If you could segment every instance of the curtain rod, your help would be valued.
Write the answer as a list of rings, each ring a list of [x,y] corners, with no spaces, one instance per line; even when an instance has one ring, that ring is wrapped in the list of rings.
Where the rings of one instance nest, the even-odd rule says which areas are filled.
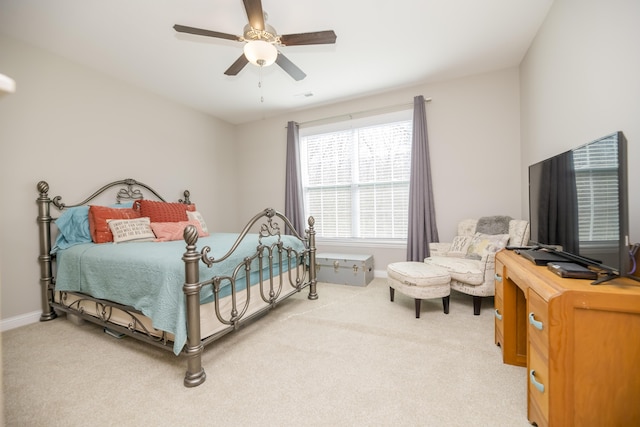
[[[398,111],[405,108],[413,107],[414,103],[407,103],[403,104],[398,104],[389,106],[349,113],[318,119],[298,123],[300,127],[327,122],[328,123],[349,120],[351,120],[357,117],[364,117],[372,114],[373,113],[382,113]],[[433,98],[425,98],[424,102],[426,103],[430,102]]]

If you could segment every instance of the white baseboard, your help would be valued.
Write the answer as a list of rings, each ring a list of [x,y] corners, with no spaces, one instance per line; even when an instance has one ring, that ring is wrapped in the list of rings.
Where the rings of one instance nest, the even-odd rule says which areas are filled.
[[[387,271],[385,270],[374,270],[374,278],[387,278]]]
[[[34,312],[25,314],[6,319],[2,319],[0,323],[0,329],[2,332],[20,327],[38,322],[42,313],[41,311],[36,311]]]

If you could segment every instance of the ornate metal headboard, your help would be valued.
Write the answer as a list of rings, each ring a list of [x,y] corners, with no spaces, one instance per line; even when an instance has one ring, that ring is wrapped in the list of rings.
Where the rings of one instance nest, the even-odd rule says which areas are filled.
[[[85,205],[107,191],[109,189],[120,186],[116,195],[117,204],[124,200],[135,200],[144,199],[142,188],[150,193],[160,201],[166,200],[150,186],[132,179],[124,179],[109,183],[96,191],[84,200],[76,204],[68,205],[62,202],[62,196],[56,196],[52,199],[48,197],[49,185],[46,181],[38,181],[37,188],[39,196],[36,202],[38,206],[39,248],[40,280],[42,288],[42,307],[43,311],[40,320],[44,321],[53,319],[57,316],[50,304],[53,297],[54,280],[52,270],[53,257],[50,252],[52,248],[51,239],[51,224],[53,220],[50,209],[52,204],[59,210]],[[184,199],[179,199],[179,203],[191,204],[189,190],[184,190]]]

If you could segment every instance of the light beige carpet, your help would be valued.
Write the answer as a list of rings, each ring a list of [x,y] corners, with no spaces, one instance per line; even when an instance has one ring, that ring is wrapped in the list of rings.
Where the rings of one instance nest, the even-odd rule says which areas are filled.
[[[108,336],[95,324],[74,325],[63,317],[2,333],[4,415],[7,426],[245,426],[249,425],[288,426],[316,425],[321,426],[528,426],[526,415],[526,369],[502,364],[500,348],[494,345],[492,299],[485,300],[481,316],[473,316],[471,297],[453,293],[449,315],[443,314],[441,299],[423,301],[421,319],[415,319],[413,300],[396,293],[396,301],[391,304],[385,279],[377,279],[365,288],[320,283],[318,301],[307,301],[305,291],[279,306],[265,317],[206,348],[203,363],[208,378],[203,385],[189,390],[182,385],[186,362],[163,350],[152,348],[129,338],[119,340]]]

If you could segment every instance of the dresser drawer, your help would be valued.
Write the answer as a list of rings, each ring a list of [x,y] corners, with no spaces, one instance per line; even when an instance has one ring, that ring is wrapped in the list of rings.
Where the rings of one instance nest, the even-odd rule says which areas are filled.
[[[535,423],[538,427],[547,426],[549,417],[549,375],[548,362],[546,354],[542,354],[535,346],[529,345],[528,364],[528,418],[530,422]]]
[[[548,350],[549,335],[548,310],[548,303],[533,290],[530,287],[528,291],[527,305],[528,339],[531,345],[536,346],[547,358]]]

